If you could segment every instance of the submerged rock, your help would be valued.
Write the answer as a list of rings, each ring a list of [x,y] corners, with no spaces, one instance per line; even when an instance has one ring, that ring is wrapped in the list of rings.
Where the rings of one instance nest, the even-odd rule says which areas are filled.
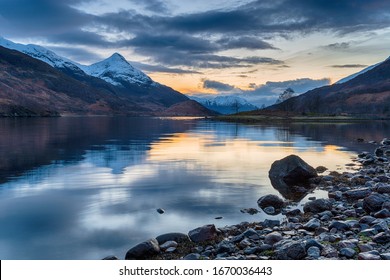
[[[282,196],[288,199],[296,201],[300,200],[305,194],[301,192],[294,190],[294,186],[298,185],[300,186],[309,187],[310,185],[308,180],[318,176],[316,171],[313,167],[309,165],[299,157],[295,155],[291,155],[276,161],[271,165],[271,169],[269,171],[269,177],[274,188],[280,192]]]
[[[273,207],[274,208],[274,212],[280,212],[282,208],[285,204],[283,200],[277,196],[276,195],[268,194],[270,195],[261,196],[263,197],[259,198],[257,202],[260,208],[268,214],[271,212],[269,207]],[[264,210],[267,209],[267,211]]]

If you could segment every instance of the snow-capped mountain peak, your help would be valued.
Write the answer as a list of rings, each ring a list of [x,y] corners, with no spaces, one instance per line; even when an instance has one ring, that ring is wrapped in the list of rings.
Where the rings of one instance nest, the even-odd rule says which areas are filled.
[[[214,111],[224,114],[229,114],[258,109],[256,106],[250,103],[245,99],[241,97],[234,95],[226,95],[222,96],[211,97],[213,96],[203,97],[190,96],[188,97],[198,102],[207,108]]]
[[[75,74],[82,75],[86,74],[92,76],[102,79],[116,86],[122,86],[126,83],[142,85],[148,85],[157,86],[158,84],[141,71],[135,68],[119,53],[115,53],[108,58],[104,60],[88,66],[79,64],[68,59],[60,56],[50,50],[38,45],[29,44],[27,45],[15,43],[0,36],[0,46],[18,51],[44,62],[55,68],[62,70],[62,69],[69,70]]]
[[[133,84],[155,84],[150,77],[149,77],[141,71],[133,67],[120,53],[115,53],[108,58],[96,63],[89,66],[80,66],[86,73],[92,76],[100,78],[111,84],[118,86],[122,86],[124,81]]]

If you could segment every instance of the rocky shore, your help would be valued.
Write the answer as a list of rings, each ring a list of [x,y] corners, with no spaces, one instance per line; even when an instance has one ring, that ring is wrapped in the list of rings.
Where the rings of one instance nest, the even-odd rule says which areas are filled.
[[[146,241],[128,250],[125,259],[188,259],[192,260],[203,259],[252,260],[287,259],[298,260],[335,259],[390,260],[390,139],[384,139],[376,148],[373,153],[366,152],[359,154],[355,161],[360,167],[357,171],[343,173],[331,172],[326,175],[318,175],[314,169],[295,156],[289,156],[286,162],[278,161],[281,166],[277,173],[271,166],[270,179],[283,184],[278,191],[285,197],[290,193],[292,198],[305,196],[309,190],[316,188],[328,191],[328,198],[312,198],[299,208],[291,199],[286,200],[274,195],[268,195],[258,199],[259,208],[269,214],[282,213],[284,218],[280,220],[269,219],[256,223],[244,223],[218,228],[211,224],[191,230],[187,233],[168,233]],[[253,215],[260,209],[246,209],[242,211]],[[118,259],[114,255],[104,259]],[[271,178],[275,174],[280,174],[279,178]]]

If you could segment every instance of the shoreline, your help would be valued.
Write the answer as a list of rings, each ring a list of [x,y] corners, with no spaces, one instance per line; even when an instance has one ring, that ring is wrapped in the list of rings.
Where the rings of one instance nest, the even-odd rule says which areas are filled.
[[[191,259],[213,260],[226,259],[238,260],[307,259],[311,260],[320,259],[337,259],[390,260],[390,140],[384,139],[373,153],[364,152],[359,154],[355,161],[360,163],[361,167],[357,170],[340,173],[333,171],[327,175],[315,177],[309,181],[313,187],[328,192],[328,199],[317,199],[313,197],[303,206],[303,212],[298,209],[294,209],[288,201],[282,211],[284,218],[280,220],[268,219],[253,223],[243,222],[239,224],[217,228],[213,224],[207,225],[191,230],[187,233],[167,233],[141,243],[129,249],[124,259],[150,259],[168,260]],[[248,214],[255,214],[259,209],[246,209]],[[109,256],[103,259],[110,260],[119,258],[115,256]]]
[[[264,115],[239,115],[226,115],[211,117],[209,119],[217,121],[221,121],[243,123],[300,123],[341,123],[346,122],[350,123],[353,122],[376,121],[381,121],[390,120],[390,117],[377,117],[369,116],[365,117],[341,116],[286,116]]]

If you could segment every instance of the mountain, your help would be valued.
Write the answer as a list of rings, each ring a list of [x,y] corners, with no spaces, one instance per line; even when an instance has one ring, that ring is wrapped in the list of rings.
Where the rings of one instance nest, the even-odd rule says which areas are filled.
[[[205,98],[201,97],[190,96],[190,98],[198,102],[207,108],[216,112],[223,114],[231,114],[241,112],[249,111],[258,109],[256,106],[250,103],[246,99],[236,96],[231,95],[229,96],[221,96]]]
[[[4,46],[1,52],[1,59],[7,72],[2,73],[2,86],[7,85],[6,77],[11,78],[14,82],[19,81],[20,85],[15,83],[15,89],[21,96],[25,95],[23,90],[29,90],[21,85],[27,84],[36,90],[37,84],[30,84],[31,79],[41,82],[41,91],[47,94],[61,93],[88,102],[82,105],[76,102],[73,109],[67,104],[61,104],[61,100],[64,101],[68,98],[53,101],[47,104],[41,100],[33,100],[36,96],[30,95],[26,104],[20,101],[21,108],[28,108],[22,115],[27,115],[30,109],[32,115],[44,115],[43,108],[55,114],[111,114],[134,115],[148,115],[153,116],[164,115],[171,111],[173,116],[178,114],[173,109],[167,111],[170,107],[184,102],[188,105],[189,99],[184,95],[168,87],[155,82],[141,71],[135,68],[122,56],[116,53],[103,61],[87,66],[81,65],[74,62],[40,46],[17,44],[0,37],[0,46]],[[198,105],[193,108],[187,108],[196,116],[204,116],[206,112],[213,113]],[[7,115],[10,111],[4,107],[0,113]],[[49,73],[58,78],[56,82],[52,81]],[[22,74],[23,70],[30,79],[26,81]],[[18,101],[15,97],[11,103],[18,106]],[[29,60],[20,53],[25,54],[34,60]],[[35,59],[45,64],[48,68],[38,63]],[[106,108],[102,111],[102,105],[105,101]],[[10,49],[17,51],[17,53],[6,51]],[[98,105],[93,105],[97,100],[101,101]],[[12,100],[12,94],[7,98]],[[37,77],[33,77],[36,70]],[[11,93],[9,87],[6,92]],[[15,61],[9,60],[11,56]],[[21,66],[18,62],[23,61]],[[34,106],[30,107],[34,102]]]
[[[344,83],[366,72],[371,70],[379,65],[384,62],[384,61],[377,63],[373,65],[369,66],[358,72],[344,78],[336,82],[336,84],[339,84]],[[390,57],[388,57],[385,61],[388,60],[390,60]]]
[[[319,114],[331,114],[333,115],[344,114],[364,116],[390,117],[390,60],[386,60],[368,71],[357,76],[346,82],[318,88],[296,97],[291,98],[286,101],[279,104],[268,107],[267,110],[278,110],[303,114],[308,114],[312,113]]]
[[[123,86],[123,83],[126,83],[142,85],[153,85],[157,86],[158,84],[152,81],[153,80],[141,71],[135,68],[121,55],[115,52],[112,56],[100,62],[98,62],[89,66],[79,65],[82,70],[89,75],[102,79],[116,86]]]

